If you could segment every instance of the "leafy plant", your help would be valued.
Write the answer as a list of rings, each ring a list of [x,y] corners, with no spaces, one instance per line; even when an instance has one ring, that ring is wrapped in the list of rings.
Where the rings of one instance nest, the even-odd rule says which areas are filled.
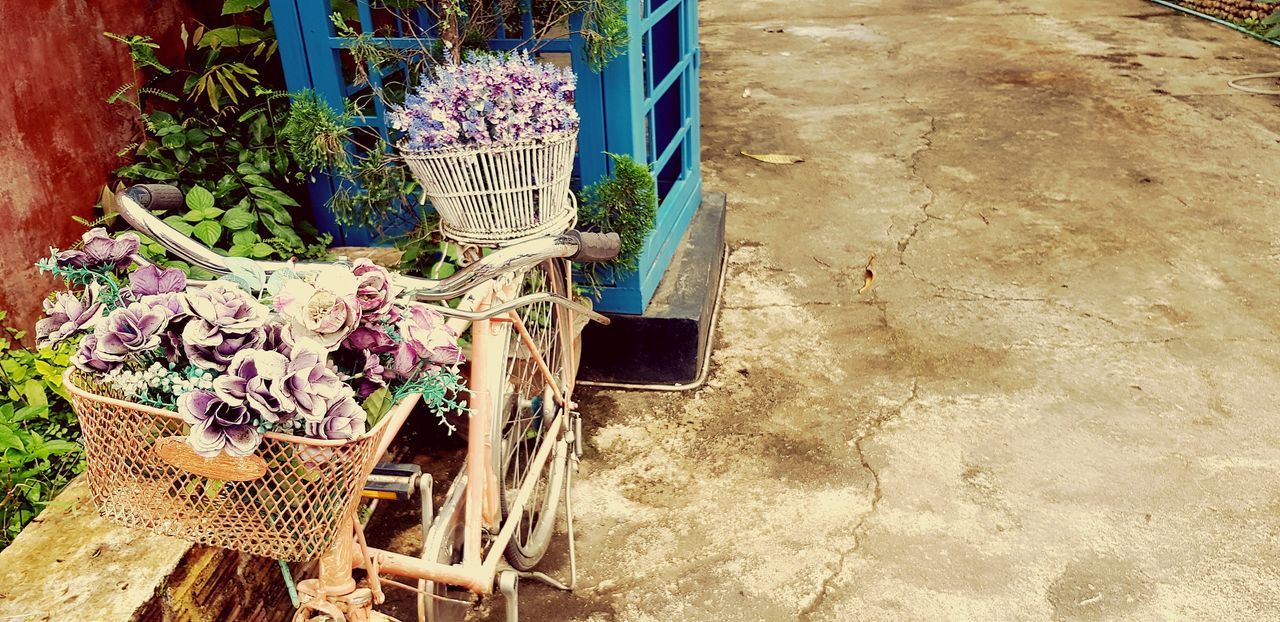
[[[299,168],[281,135],[288,118],[288,96],[274,88],[281,82],[275,62],[276,44],[272,30],[237,24],[213,28],[198,25],[192,33],[182,28],[182,64],[171,68],[161,63],[155,53],[158,46],[145,36],[106,35],[127,45],[137,70],[146,77],[141,86],[126,84],[107,100],[129,105],[139,113],[138,139],[119,153],[134,160],[116,171],[118,178],[129,183],[174,183],[187,194],[187,213],[165,216],[166,223],[229,255],[257,258],[325,257],[328,241],[303,220],[294,220],[304,193]],[[265,21],[264,0],[225,0],[222,13]],[[153,258],[162,255],[163,248],[148,242],[143,253]],[[189,270],[180,261],[162,262]]]
[[[66,343],[54,348],[27,349],[21,345],[22,331],[5,326],[0,335],[0,550],[8,545],[21,529],[37,515],[74,475],[83,470],[82,453],[78,443],[79,429],[61,382],[61,374],[69,364],[72,346]],[[0,309],[0,323],[8,315]]]
[[[335,191],[327,206],[341,224],[365,227],[379,232],[406,229],[406,225],[427,221],[399,242],[412,262],[438,256],[433,217],[414,200],[419,187],[402,165],[391,156],[396,135],[388,137],[352,124],[351,116],[369,114],[374,97],[389,107],[400,107],[430,64],[457,63],[465,51],[488,52],[488,40],[496,36],[500,26],[517,33],[526,15],[534,25],[534,34],[520,47],[533,54],[548,41],[575,33],[583,37],[589,65],[598,71],[627,46],[626,0],[498,0],[494,2],[463,2],[459,0],[392,0],[384,3],[389,16],[373,20],[381,25],[369,32],[361,29],[355,3],[343,0],[331,2],[334,32],[352,58],[356,84],[371,87],[346,101],[346,110],[341,111],[310,92],[295,93],[288,123],[282,132],[294,159],[308,176],[321,173],[335,177]],[[408,9],[424,9],[435,28],[427,28],[406,17]],[[405,47],[386,43],[384,37],[419,37],[422,45]],[[570,30],[570,15],[582,16],[577,30]]]
[[[617,258],[605,264],[617,272],[636,271],[646,237],[654,227],[658,206],[656,181],[649,167],[638,162],[628,155],[609,154],[613,164],[613,176],[599,181],[583,189],[579,206],[579,227],[585,230],[617,232],[621,239],[621,250]]]

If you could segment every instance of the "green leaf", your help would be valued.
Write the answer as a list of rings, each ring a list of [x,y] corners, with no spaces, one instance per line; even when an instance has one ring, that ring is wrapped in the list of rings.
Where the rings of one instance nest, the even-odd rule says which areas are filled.
[[[200,211],[205,220],[217,220],[225,211],[216,207],[211,207]]]
[[[156,181],[169,181],[177,179],[177,174],[166,171],[150,166],[135,164],[121,170],[122,177],[129,178],[133,178],[139,176]]]
[[[198,266],[191,266],[186,269],[189,278],[197,280],[212,280],[216,278],[216,275]]]
[[[194,236],[203,242],[208,246],[213,247],[221,236],[222,226],[215,221],[208,220],[199,222],[194,228],[193,231]]]
[[[267,214],[263,214],[260,218],[261,223],[272,235],[291,246],[298,246],[302,244],[302,240],[292,228],[285,224],[281,224],[274,218]]]
[[[274,187],[270,181],[260,175],[254,174],[244,176],[244,181],[255,186],[270,188]]]
[[[266,0],[225,0],[222,9],[222,14],[226,15],[242,13],[250,10],[259,8]]]
[[[45,391],[43,383],[37,379],[32,378],[26,382],[23,389],[24,396],[28,404],[35,406],[43,406],[48,404],[48,400]]]
[[[213,207],[215,202],[213,194],[201,186],[194,186],[187,194],[185,198],[186,204],[192,210],[199,211]]]
[[[0,450],[4,450],[10,448],[15,449],[20,452],[25,451],[25,446],[15,430],[4,424],[0,424]],[[1,456],[4,451],[0,451]]]
[[[269,199],[278,205],[285,206],[301,206],[298,202],[288,195],[280,191],[273,188],[264,188],[255,186],[250,188],[250,192],[256,196],[263,198]]]
[[[268,293],[272,296],[277,295],[282,289],[286,281],[292,278],[297,278],[298,274],[289,268],[284,268],[272,272],[268,279],[266,287]]]
[[[251,252],[252,256],[259,259],[270,257],[274,250],[270,245],[262,242],[253,244]]]
[[[245,229],[249,227],[257,222],[257,217],[251,210],[241,207],[236,207],[224,213],[221,220],[222,226],[229,230],[237,231]],[[237,243],[240,241],[232,239]]]
[[[190,236],[193,230],[193,226],[186,222],[184,222],[182,218],[176,215],[169,215],[162,220],[184,235]]]
[[[192,210],[182,216],[183,220],[192,223],[198,223],[206,219],[201,210]]]
[[[236,277],[248,285],[247,290],[252,291],[258,291],[265,287],[267,278],[264,270],[258,263],[250,259],[239,257],[227,257],[225,262],[229,270],[229,276]]]
[[[51,456],[67,454],[76,452],[80,450],[80,444],[65,440],[55,439],[43,443],[38,451],[34,452],[36,456],[42,459],[46,459]]]
[[[245,258],[253,256],[252,255],[253,244],[233,244],[228,251],[228,254],[233,257],[240,257]]]
[[[364,401],[362,405],[368,416],[368,421],[370,426],[375,424],[391,409],[391,394],[388,388],[384,386],[373,392]]]
[[[1262,25],[1269,25],[1280,24],[1280,10],[1277,10],[1262,20]]]
[[[240,245],[251,245],[261,240],[257,232],[251,229],[237,230],[232,235],[233,244]]]
[[[184,146],[186,143],[185,133],[177,132],[166,134],[161,141],[164,146],[172,149]]]
[[[268,33],[256,28],[241,26],[228,26],[207,31],[198,43],[198,47],[202,48],[227,46],[232,47],[252,44],[269,37]]]
[[[37,418],[48,418],[48,404],[36,406],[32,405],[26,406],[17,410],[12,416],[10,420],[15,423]]]
[[[203,130],[198,128],[194,128],[186,131],[185,138],[188,145],[199,145],[205,142],[208,138],[209,134]]]
[[[259,169],[250,162],[241,162],[236,168],[236,172],[242,175],[249,175],[261,173],[265,171]]]

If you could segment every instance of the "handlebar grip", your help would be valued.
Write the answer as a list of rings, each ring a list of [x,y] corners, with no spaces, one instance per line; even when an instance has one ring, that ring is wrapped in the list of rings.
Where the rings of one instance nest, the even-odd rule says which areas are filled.
[[[602,233],[580,232],[572,229],[565,234],[577,239],[578,251],[569,259],[579,262],[600,262],[612,260],[617,257],[620,251],[621,243],[620,237],[616,232]]]
[[[180,189],[174,186],[161,184],[143,184],[133,186],[125,190],[124,194],[135,201],[138,205],[151,211],[164,211],[183,206],[184,198]]]

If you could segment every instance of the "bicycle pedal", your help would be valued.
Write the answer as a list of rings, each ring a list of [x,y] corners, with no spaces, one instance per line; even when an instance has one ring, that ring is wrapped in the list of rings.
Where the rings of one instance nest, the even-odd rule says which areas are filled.
[[[403,501],[412,497],[416,487],[417,480],[421,475],[421,466],[414,464],[378,463],[366,481],[361,495],[366,498],[381,499]]]

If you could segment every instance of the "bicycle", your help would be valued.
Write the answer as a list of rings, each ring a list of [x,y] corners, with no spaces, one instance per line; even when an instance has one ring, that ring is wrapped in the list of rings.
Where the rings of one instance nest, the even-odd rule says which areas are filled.
[[[492,595],[496,581],[507,600],[507,620],[518,616],[516,592],[519,577],[530,577],[568,591],[577,579],[573,539],[570,462],[581,456],[581,420],[572,397],[579,353],[574,340],[574,313],[607,324],[608,319],[571,298],[571,262],[607,261],[618,255],[618,235],[568,231],[496,248],[445,279],[434,280],[395,274],[397,285],[404,288],[403,300],[433,303],[459,299],[457,306],[434,304],[458,334],[470,326],[471,339],[467,457],[437,513],[433,507],[430,476],[418,479],[423,508],[424,548],[419,558],[369,547],[354,510],[348,524],[319,559],[318,577],[298,582],[300,603],[294,622],[394,620],[373,610],[385,600],[384,584],[418,592],[419,620],[459,620],[472,603],[459,595]],[[121,216],[133,227],[184,260],[218,275],[229,272],[223,257],[174,229],[151,212],[182,204],[182,193],[172,186],[142,185],[121,191],[116,202]],[[533,569],[549,548],[562,495],[566,505],[569,545],[570,577],[567,585]],[[418,399],[412,395],[386,415],[385,428],[368,460],[366,472],[385,454]],[[265,274],[297,266],[291,263],[258,261]],[[382,575],[418,580],[417,588]],[[366,571],[365,585],[356,583],[354,569]],[[513,570],[499,570],[504,558]]]

